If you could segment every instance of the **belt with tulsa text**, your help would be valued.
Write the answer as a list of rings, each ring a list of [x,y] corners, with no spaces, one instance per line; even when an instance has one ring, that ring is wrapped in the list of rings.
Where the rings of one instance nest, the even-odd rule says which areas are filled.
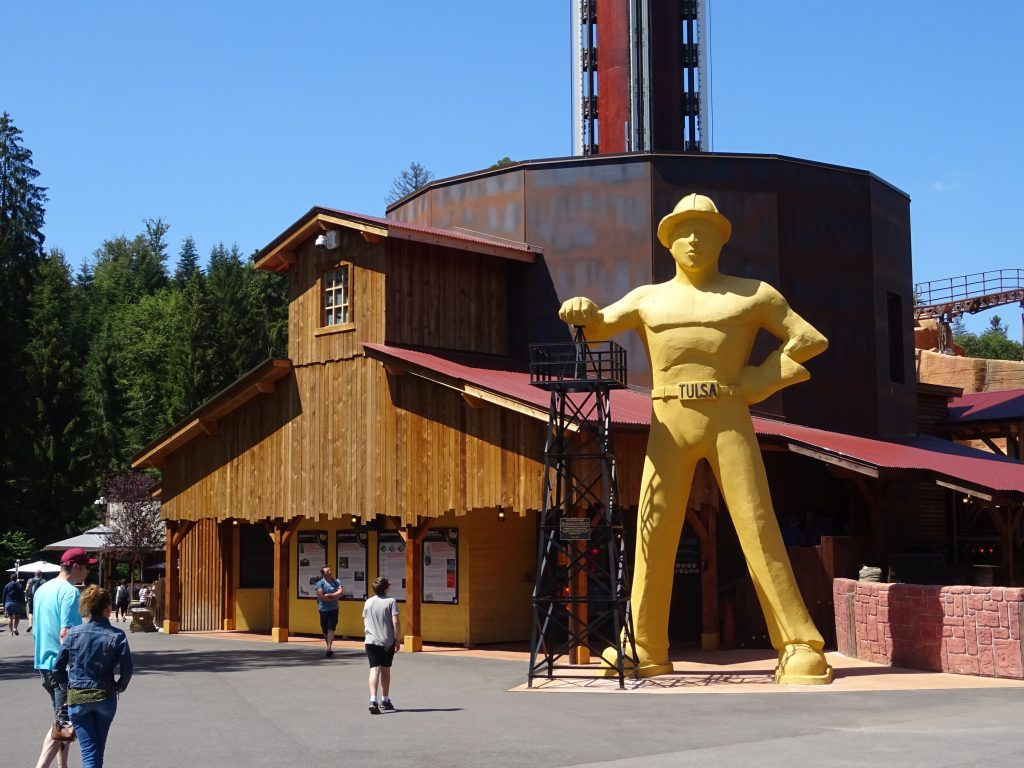
[[[678,384],[653,388],[651,394],[652,399],[707,400],[713,400],[721,396],[735,396],[740,394],[739,387],[719,383],[713,380],[686,382]]]

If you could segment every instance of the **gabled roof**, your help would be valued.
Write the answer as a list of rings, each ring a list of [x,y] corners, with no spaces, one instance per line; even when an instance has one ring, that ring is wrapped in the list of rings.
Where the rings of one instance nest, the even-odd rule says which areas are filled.
[[[1010,389],[1012,390],[992,391],[964,394],[951,400],[949,404],[948,416],[938,424],[943,427],[952,427],[990,422],[1024,422],[1024,389]]]
[[[886,439],[845,434],[756,416],[751,419],[761,442],[781,443],[789,450],[864,474],[878,476],[881,471],[930,473],[941,485],[968,490],[980,488],[996,492],[1024,494],[1024,463],[927,435],[921,435],[900,439]],[[366,343],[364,347],[368,355],[392,367],[460,391],[463,395],[523,412],[536,418],[547,420],[549,393],[529,384],[529,371],[523,364],[504,358],[439,350]],[[649,394],[631,389],[612,391],[611,414],[613,425],[649,426],[651,414]]]
[[[487,234],[417,225],[373,216],[315,206],[268,245],[255,254],[253,259],[257,268],[280,272],[287,271],[294,262],[294,250],[315,235],[333,228],[343,228],[359,231],[369,242],[377,242],[383,238],[396,238],[473,252],[523,262],[532,263],[537,255],[543,253],[542,248],[522,242],[495,237]]]
[[[288,359],[270,358],[254,368],[207,401],[195,411],[141,450],[132,460],[132,468],[139,469],[158,466],[166,456],[202,434],[215,434],[218,422],[226,416],[254,398],[274,392],[276,381],[292,371],[292,363]]]

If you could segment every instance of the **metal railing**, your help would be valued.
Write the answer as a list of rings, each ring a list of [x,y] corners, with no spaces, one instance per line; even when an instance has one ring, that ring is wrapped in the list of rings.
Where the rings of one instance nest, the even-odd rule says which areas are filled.
[[[937,280],[915,284],[914,293],[914,317],[921,318],[951,316],[977,312],[997,306],[1024,301],[1024,269],[1003,269]]]

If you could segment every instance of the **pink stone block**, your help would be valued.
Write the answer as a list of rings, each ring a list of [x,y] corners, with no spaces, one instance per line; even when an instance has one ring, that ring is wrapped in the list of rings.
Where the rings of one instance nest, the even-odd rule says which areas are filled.
[[[979,646],[988,646],[992,644],[992,630],[986,627],[978,627],[977,642]]]
[[[977,625],[980,627],[999,627],[999,617],[997,612],[991,611],[979,611],[976,618]]]
[[[998,611],[998,606],[996,602],[991,600],[985,600],[982,607],[986,611]]]
[[[966,643],[961,639],[954,639],[947,640],[945,647],[947,654],[954,654],[961,655],[966,652]]]
[[[979,595],[988,595],[992,588],[990,587],[985,587],[975,586],[971,588],[972,594]]]
[[[1024,588],[1003,588],[1003,594],[1005,601],[1024,602]]]
[[[995,674],[1003,677],[1024,678],[1024,669],[1022,669],[1021,649],[1019,641],[997,640],[994,644],[993,654],[994,652]]]
[[[965,637],[965,629],[961,626],[953,626],[952,629],[952,637],[963,638]]]
[[[981,596],[977,595],[971,595],[967,601],[967,605],[969,609],[976,610],[981,610],[983,607],[984,600]]]
[[[991,630],[992,636],[994,640],[1010,640],[1009,629],[1007,628],[1000,627],[998,628],[994,628]]]
[[[979,674],[986,676],[995,676],[995,660],[993,650],[986,648],[979,651],[978,662]]]

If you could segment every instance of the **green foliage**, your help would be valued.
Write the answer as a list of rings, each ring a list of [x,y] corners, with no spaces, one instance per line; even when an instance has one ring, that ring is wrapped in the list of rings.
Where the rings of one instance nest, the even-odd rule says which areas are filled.
[[[489,169],[494,169],[502,167],[509,165],[515,164],[516,161],[512,160],[509,156],[504,156],[499,160],[489,167]]]
[[[36,550],[35,540],[29,537],[22,530],[12,530],[0,535],[0,564],[5,571],[7,567],[13,567],[15,560],[26,562],[31,561]]]
[[[38,266],[42,258],[45,190],[34,183],[39,174],[32,165],[32,153],[22,145],[21,132],[5,111],[0,117],[0,330],[0,390],[4,396],[4,406],[0,411],[0,444],[4,447],[0,457],[0,530],[13,527],[12,523],[30,513],[25,506],[29,499],[22,479],[33,471],[32,449],[29,443],[31,420],[25,418],[31,409],[31,399],[25,376],[27,365],[26,348],[29,332],[29,299]]]
[[[972,333],[965,332],[962,322],[953,326],[955,343],[963,348],[966,356],[975,358],[1008,360],[1021,361],[1024,357],[1024,349],[1020,343],[1008,338],[1008,328],[997,314],[991,318],[989,328],[979,335]]]
[[[193,238],[189,235],[183,242],[179,254],[178,261],[174,276],[175,285],[180,289],[184,289],[192,279],[201,273],[199,262],[199,253]]]
[[[173,280],[167,273],[167,222],[157,217],[144,220],[142,233],[106,239],[74,275],[60,251],[42,254],[45,190],[35,185],[30,153],[21,146],[20,134],[5,113],[0,119],[0,324],[0,386],[7,397],[0,419],[0,531],[43,543],[77,533],[98,522],[93,500],[103,494],[102,479],[123,471],[139,450],[265,358],[287,353],[287,277],[255,270],[237,247],[215,246],[204,271],[193,239],[183,241]]]

